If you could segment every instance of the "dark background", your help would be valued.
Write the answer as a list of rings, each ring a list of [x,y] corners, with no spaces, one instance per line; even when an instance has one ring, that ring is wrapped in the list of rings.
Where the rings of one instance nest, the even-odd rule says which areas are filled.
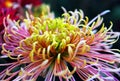
[[[110,10],[111,12],[103,16],[104,17],[104,21],[105,25],[109,27],[110,23],[111,20],[113,23],[113,31],[120,32],[120,0],[42,0],[43,2],[44,3],[49,4],[51,8],[51,12],[52,11],[54,12],[56,16],[62,16],[60,15],[64,12],[63,11],[61,8],[62,6],[68,11],[74,11],[76,9],[82,9],[86,17],[87,16],[89,17],[89,21],[90,20],[96,16],[98,14],[106,10]],[[120,40],[119,38],[118,42],[113,45],[113,48],[117,48],[120,49]]]
[[[77,10],[82,9],[84,12],[85,16],[88,16],[89,17],[89,21],[90,20],[96,16],[98,14],[105,10],[110,10],[111,12],[103,16],[104,18],[105,25],[108,26],[110,25],[109,22],[112,21],[114,25],[113,26],[113,30],[117,32],[120,32],[120,0],[42,0],[42,2],[47,4],[50,5],[51,9],[51,11],[53,11],[55,13],[56,17],[62,16],[61,15],[63,12],[64,11],[60,8],[63,6],[68,12],[69,10],[74,11],[75,9],[79,9]],[[120,40],[119,38],[118,42],[113,45],[113,48],[116,48],[120,49]],[[77,78],[79,78],[75,73],[74,76],[76,79],[76,81],[83,81]],[[44,79],[40,77],[36,80],[39,81],[44,81]],[[1,63],[7,62],[4,60],[0,60],[0,64]],[[6,67],[2,67],[0,70],[1,70]],[[56,81],[58,81],[57,79]]]
[[[76,9],[82,9],[86,17],[87,16],[89,17],[89,21],[90,20],[96,16],[98,14],[106,10],[110,10],[111,12],[103,16],[104,17],[104,21],[105,25],[109,27],[110,23],[111,20],[113,23],[113,31],[118,32],[120,32],[120,0],[42,0],[43,2],[44,3],[49,4],[51,8],[51,12],[52,11],[55,13],[56,17],[62,16],[61,15],[63,12],[64,11],[60,8],[63,6],[67,11],[71,10],[69,11],[74,11]],[[120,38],[113,46],[112,48],[115,48],[120,49]],[[75,73],[74,76],[76,79],[76,81],[82,81]],[[38,79],[38,81],[42,81],[44,79]],[[120,79],[120,77],[116,77],[119,79]]]

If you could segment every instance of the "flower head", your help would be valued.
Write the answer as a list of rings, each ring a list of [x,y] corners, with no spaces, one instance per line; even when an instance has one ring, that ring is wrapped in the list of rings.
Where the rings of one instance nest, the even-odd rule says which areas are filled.
[[[117,40],[119,33],[118,33],[111,31],[112,23],[111,24],[109,28],[105,27],[104,23],[101,27],[101,22],[102,24],[103,20],[104,19],[99,16],[103,15],[109,11],[106,11],[100,14],[92,20],[90,21],[89,22],[88,17],[84,17],[82,10],[78,11],[76,9],[73,13],[72,11],[68,12],[64,9],[65,13],[64,13],[62,18],[52,18],[48,16],[44,17],[31,17],[27,16],[28,18],[24,20],[25,21],[19,24],[19,22],[14,22],[7,18],[8,25],[5,27],[5,31],[4,38],[5,43],[2,44],[2,52],[3,56],[0,58],[8,57],[14,60],[12,63],[0,64],[0,66],[8,66],[8,68],[7,68],[1,72],[0,73],[0,80],[11,80],[15,81],[24,80],[31,80],[36,81],[39,75],[45,77],[45,81],[54,81],[56,76],[57,77],[58,77],[60,81],[68,80],[72,81],[76,81],[73,75],[76,72],[80,78],[84,81],[98,80],[103,81],[107,81],[111,80],[114,81],[118,81],[118,79],[117,78],[113,76],[111,72],[113,72],[119,75],[120,69],[115,63],[119,63],[120,59],[119,50],[118,51],[114,49],[110,49],[111,45]],[[15,68],[19,68],[20,66],[20,69],[15,70]],[[97,30],[98,27],[100,27],[100,30]]]
[[[4,25],[3,25],[4,18],[7,17],[9,15],[12,20],[17,20],[19,17],[17,12],[17,8],[12,8],[13,5],[12,2],[8,0],[2,0],[0,1],[0,42],[3,42],[3,38],[2,35],[3,35],[3,31],[4,31]],[[0,43],[0,46],[1,46],[1,43]],[[1,47],[0,48],[1,48]]]
[[[4,34],[3,30],[4,32],[4,27],[3,22],[4,24],[4,18],[8,16],[9,14],[10,18],[10,19],[15,20],[21,19],[21,21],[24,17],[24,9],[26,6],[26,10],[27,9],[29,13],[33,14],[34,12],[32,10],[30,5],[32,5],[34,7],[39,5],[40,7],[41,1],[39,0],[34,1],[32,0],[26,0],[28,1],[20,0],[0,0],[0,11],[1,9],[0,14],[0,42],[3,42],[4,42],[3,37],[3,32]],[[0,44],[1,47],[1,43]]]

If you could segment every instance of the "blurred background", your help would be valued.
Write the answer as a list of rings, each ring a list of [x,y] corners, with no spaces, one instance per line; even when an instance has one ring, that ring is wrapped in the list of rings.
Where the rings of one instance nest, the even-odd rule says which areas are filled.
[[[82,9],[86,17],[87,16],[89,17],[89,21],[90,20],[96,16],[100,13],[106,10],[110,10],[111,12],[103,16],[104,17],[104,21],[105,25],[109,27],[110,25],[110,21],[114,22],[113,23],[113,31],[120,32],[120,0],[42,0],[44,4],[45,3],[49,5],[50,5],[51,9],[51,11],[53,11],[54,12],[56,17],[62,16],[60,15],[64,12],[63,11],[61,7],[63,7],[68,11],[74,11],[75,9],[80,10],[78,9]],[[115,48],[120,49],[120,38],[113,46],[112,48]],[[78,76],[75,73],[74,76],[76,79],[76,81],[83,81],[81,80],[80,80]],[[41,78],[39,79],[38,80],[38,81],[40,80],[44,80]],[[120,78],[120,77],[119,77],[116,75],[115,75],[117,78]]]
[[[113,30],[117,32],[120,32],[120,0],[39,0],[42,1],[42,2],[47,4],[50,5],[52,13],[53,12],[54,12],[56,17],[62,16],[60,15],[64,12],[63,11],[61,7],[63,7],[68,11],[74,11],[75,9],[80,10],[78,9],[82,9],[86,17],[87,16],[89,17],[89,21],[90,20],[96,16],[100,13],[106,10],[110,10],[111,12],[103,16],[104,18],[105,25],[109,27],[110,23],[111,20],[113,23]],[[113,47],[114,48],[120,49],[120,38],[117,42],[117,43],[114,44]],[[76,78],[80,78],[75,74],[76,81],[82,81],[79,79]],[[40,77],[39,78],[37,81],[44,81],[44,79]],[[0,63],[2,63],[6,62],[6,60],[0,60]],[[0,70],[2,70],[6,67],[2,67],[1,69],[0,67]],[[10,59],[6,59],[9,61],[10,61]],[[57,79],[56,81],[58,81]]]
[[[110,10],[111,12],[103,16],[104,18],[105,25],[109,27],[110,23],[111,20],[113,23],[113,27],[112,29],[117,32],[120,32],[120,0],[42,0],[42,2],[50,5],[51,9],[51,11],[53,11],[55,13],[56,17],[61,16],[61,15],[63,12],[64,11],[60,8],[63,7],[68,11],[74,11],[75,9],[80,10],[78,9],[82,9],[86,17],[87,16],[89,17],[89,21],[90,20],[100,13],[106,10]],[[120,40],[119,38],[118,42],[113,45],[113,48],[119,48],[120,50]]]

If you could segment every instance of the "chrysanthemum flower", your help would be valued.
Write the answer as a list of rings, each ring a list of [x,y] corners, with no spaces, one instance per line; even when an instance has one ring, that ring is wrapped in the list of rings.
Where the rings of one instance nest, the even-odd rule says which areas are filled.
[[[20,19],[24,18],[24,9],[25,7],[30,9],[29,10],[29,13],[30,11],[32,15],[32,11],[31,8],[29,8],[31,6],[28,6],[29,4],[33,6],[34,6],[34,7],[39,5],[40,6],[42,2],[39,0],[34,1],[32,0],[26,0],[28,1],[22,0],[0,0],[0,41],[3,42],[2,38],[3,39],[2,33],[3,35],[4,31],[3,33],[4,28],[3,23],[4,17],[7,17],[9,14],[10,18],[10,19],[14,20],[18,20],[18,17]],[[0,45],[1,47],[1,42]]]
[[[7,68],[1,72],[0,73],[0,80],[11,81],[22,81],[20,80],[27,81],[25,80],[36,81],[39,75],[40,76],[44,77],[46,81],[55,81],[55,80],[57,76],[60,81],[75,81],[73,74],[76,72],[80,78],[84,81],[93,81],[97,80],[104,81],[120,81],[115,77],[114,77],[113,73],[120,75],[120,69],[117,65],[117,63],[120,63],[120,59],[119,50],[115,49],[111,49],[112,44],[118,39],[118,37],[119,33],[111,31],[112,24],[107,28],[103,23],[102,25],[103,19],[104,18],[100,17],[109,11],[106,11],[100,14],[92,20],[90,21],[89,22],[88,17],[84,17],[82,10],[78,11],[76,9],[73,13],[72,11],[68,12],[64,9],[65,13],[64,13],[62,18],[55,18],[53,19],[49,17],[41,17],[43,18],[35,17],[29,17],[19,24],[19,22],[11,21],[8,17],[7,20],[8,24],[5,28],[5,32],[4,37],[5,43],[2,44],[2,52],[3,56],[0,57],[3,58],[7,58],[7,57],[13,60],[15,62],[3,64],[0,64],[0,66],[7,66]]]
[[[4,17],[7,17],[9,15],[12,20],[17,20],[19,16],[18,16],[16,8],[12,8],[13,5],[12,2],[8,1],[0,0],[0,40],[2,43],[3,39],[2,41],[2,36],[4,28],[3,23]],[[1,42],[0,45],[1,47]]]

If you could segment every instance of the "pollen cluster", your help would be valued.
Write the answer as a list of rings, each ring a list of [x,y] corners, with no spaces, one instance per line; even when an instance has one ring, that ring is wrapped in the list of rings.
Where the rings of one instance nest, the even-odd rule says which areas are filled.
[[[22,56],[26,56],[26,54],[30,57],[30,59],[32,62],[37,61],[42,59],[44,60],[48,59],[52,59],[52,61],[58,60],[57,61],[59,64],[61,60],[71,61],[75,57],[75,53],[74,53],[79,42],[82,41],[81,43],[81,49],[79,50],[81,54],[85,52],[87,51],[85,50],[89,50],[89,46],[87,45],[85,45],[85,41],[83,41],[85,39],[84,32],[79,29],[79,28],[74,25],[67,23],[64,19],[60,18],[52,19],[46,19],[45,21],[41,21],[41,19],[39,18],[35,18],[35,19],[31,21],[31,23],[28,27],[29,32],[31,35],[25,39],[24,38],[21,42],[20,40],[19,48],[18,46],[15,50],[16,53],[18,49],[19,50],[23,51]],[[28,22],[27,20],[26,22]],[[23,54],[24,52],[25,54]]]
[[[62,17],[55,18],[44,15],[43,15],[39,17],[34,17],[31,15],[27,15],[27,19],[24,19],[23,22],[19,22],[13,21],[8,18],[6,20],[8,24],[8,25],[5,24],[4,42],[2,45],[2,54],[8,57],[13,60],[15,60],[15,62],[6,64],[1,64],[0,66],[6,65],[9,66],[9,67],[0,73],[1,80],[11,80],[12,77],[15,81],[24,80],[36,80],[38,76],[41,76],[46,77],[44,81],[55,81],[55,77],[58,77],[60,81],[65,81],[63,80],[70,81],[75,81],[73,74],[76,72],[80,78],[84,81],[88,81],[96,79],[102,81],[106,80],[106,81],[110,78],[114,81],[116,77],[110,76],[109,78],[109,73],[114,71],[116,74],[119,70],[120,69],[113,65],[116,62],[120,62],[119,57],[120,59],[120,55],[116,52],[119,52],[119,50],[115,49],[114,50],[110,49],[111,45],[117,41],[120,34],[112,32],[111,28],[112,28],[112,22],[110,26],[110,27],[106,28],[104,24],[101,25],[102,21],[103,23],[103,18],[99,16],[103,15],[109,11],[107,11],[103,12],[94,18],[90,21],[89,21],[88,17],[84,16],[84,15],[81,9],[80,11],[75,10],[74,12],[70,11],[68,12],[63,8],[64,12],[65,12],[62,16]],[[20,66],[21,65],[25,65],[15,72],[12,72],[15,68]],[[1,73],[6,72],[6,75]],[[100,74],[104,74],[106,76],[104,76]],[[18,76],[14,79],[13,77]],[[11,66],[15,66],[13,67],[11,69]],[[72,69],[69,68],[71,67]],[[10,75],[9,77],[7,76]]]

